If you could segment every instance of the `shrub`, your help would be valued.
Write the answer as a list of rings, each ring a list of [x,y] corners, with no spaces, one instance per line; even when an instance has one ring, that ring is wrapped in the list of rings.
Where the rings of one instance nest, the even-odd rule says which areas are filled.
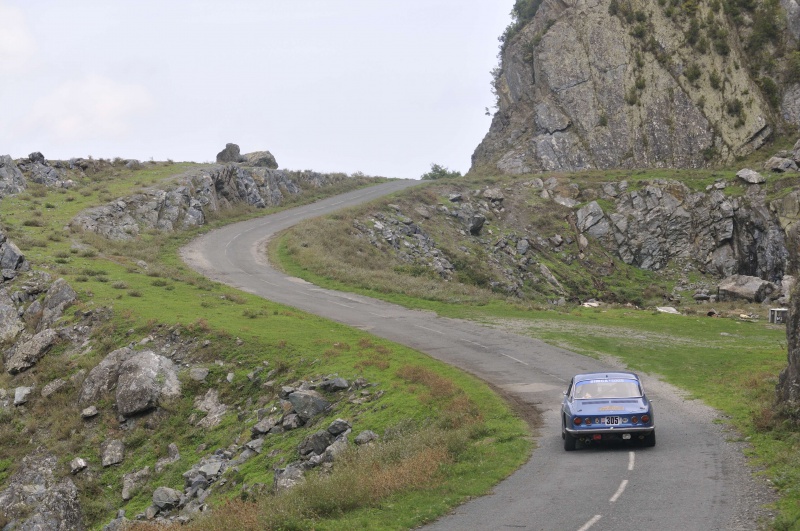
[[[694,82],[700,78],[702,73],[700,68],[697,63],[693,63],[686,69],[685,74],[686,77],[690,82]]]
[[[794,51],[787,57],[786,68],[784,75],[786,83],[800,83],[800,51]]]
[[[421,176],[421,180],[436,180],[444,178],[450,178],[461,177],[461,173],[457,171],[451,171],[447,168],[434,163],[431,163],[431,170]]]

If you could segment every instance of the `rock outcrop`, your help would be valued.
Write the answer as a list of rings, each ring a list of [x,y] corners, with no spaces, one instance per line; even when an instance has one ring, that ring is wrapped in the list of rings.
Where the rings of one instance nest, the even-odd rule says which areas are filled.
[[[516,174],[624,167],[695,167],[745,154],[759,148],[783,119],[794,125],[800,124],[800,84],[786,85],[782,102],[778,101],[782,60],[774,53],[770,57],[778,66],[767,72],[752,48],[748,48],[752,24],[735,24],[724,9],[713,10],[707,2],[692,3],[697,12],[668,3],[637,0],[546,0],[516,3],[537,7],[531,20],[518,19],[507,32],[494,82],[498,107],[487,135],[472,155],[472,168]],[[791,29],[778,37],[796,41],[797,6],[794,0],[784,0]],[[784,11],[769,15],[777,29],[786,25]]]
[[[20,468],[14,473],[7,488],[0,492],[0,512],[10,519],[9,529],[68,531],[79,531],[85,529],[77,488],[70,478],[57,478],[58,458],[42,450],[39,450],[23,458]]]
[[[150,190],[132,196],[121,198],[109,204],[84,211],[72,220],[71,227],[76,230],[93,232],[111,239],[120,240],[132,239],[145,230],[175,231],[205,224],[207,213],[221,210],[237,204],[246,204],[259,208],[280,205],[287,198],[298,194],[304,189],[313,189],[347,179],[345,174],[322,174],[308,171],[300,172],[291,172],[263,167],[248,167],[236,164],[229,164],[224,166],[215,166],[207,170],[190,172],[173,187],[168,190]]]

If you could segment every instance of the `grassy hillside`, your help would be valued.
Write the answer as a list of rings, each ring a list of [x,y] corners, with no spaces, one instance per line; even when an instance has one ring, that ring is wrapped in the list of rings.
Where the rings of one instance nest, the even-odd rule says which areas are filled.
[[[768,306],[738,302],[699,304],[690,299],[693,286],[712,285],[716,280],[696,271],[687,273],[679,268],[667,268],[659,273],[635,269],[601,251],[577,265],[570,265],[568,254],[577,254],[577,247],[555,256],[546,263],[555,275],[577,293],[576,300],[596,296],[607,303],[597,308],[551,304],[556,293],[544,283],[518,297],[498,292],[484,279],[494,274],[489,268],[491,254],[479,254],[474,237],[434,216],[421,220],[417,208],[448,204],[449,194],[493,187],[505,193],[503,220],[491,220],[492,242],[513,231],[548,235],[567,229],[557,205],[541,203],[520,184],[536,176],[502,177],[473,175],[417,187],[389,203],[379,202],[320,220],[311,220],[289,231],[272,245],[271,254],[292,274],[321,285],[358,292],[411,307],[424,308],[447,316],[468,318],[513,330],[594,357],[613,357],[632,369],[658,375],[721,411],[751,446],[750,455],[756,468],[761,469],[781,495],[775,529],[800,529],[800,462],[796,451],[800,432],[773,407],[778,373],[786,364],[786,338],[784,326],[767,324]],[[474,260],[457,264],[454,276],[450,280],[409,265],[397,256],[405,249],[370,243],[358,227],[372,220],[384,220],[399,213],[414,217],[425,233],[443,242],[446,249],[468,248]],[[596,183],[626,179],[633,186],[644,180],[675,179],[698,191],[722,179],[734,183],[735,168],[710,171],[676,171],[588,172],[557,177],[586,187]],[[779,197],[800,186],[797,176],[771,176],[770,197]],[[683,315],[669,315],[655,311],[655,306],[676,305]],[[733,198],[743,190],[734,184],[724,189]],[[741,161],[740,166],[759,167],[763,160]],[[610,273],[603,273],[602,265],[614,262]],[[321,241],[336,241],[336,246],[324,246]],[[664,298],[682,294],[682,300]],[[713,308],[716,318],[705,316]]]
[[[60,344],[33,368],[17,375],[0,374],[0,390],[34,384],[37,396],[25,407],[0,410],[0,488],[6,485],[21,458],[40,446],[58,454],[64,476],[70,460],[79,455],[89,462],[89,468],[73,477],[80,493],[85,522],[98,530],[122,508],[130,519],[144,511],[156,486],[183,489],[182,473],[208,453],[245,444],[261,409],[279,406],[276,393],[282,386],[336,374],[351,381],[361,377],[370,384],[360,400],[338,400],[334,410],[311,426],[270,437],[261,454],[231,471],[211,491],[212,519],[196,524],[200,529],[353,528],[368,518],[372,528],[407,529],[439,515],[464,499],[482,493],[521,464],[531,451],[527,425],[513,415],[508,406],[480,382],[414,351],[349,328],[209,282],[183,266],[176,254],[180,245],[199,233],[219,224],[267,213],[247,208],[220,213],[209,226],[184,234],[146,233],[133,242],[117,243],[64,228],[76,212],[151,185],[160,185],[195,164],[156,164],[134,171],[117,168],[83,177],[76,175],[77,185],[70,190],[32,186],[26,193],[2,200],[0,227],[18,245],[35,268],[66,279],[78,291],[80,302],[69,310],[63,326],[91,324],[95,329],[89,342],[76,350]],[[110,400],[99,403],[100,414],[89,422],[80,419],[79,386],[68,386],[45,400],[37,391],[56,377],[70,378],[94,367],[110,351],[129,344],[171,351],[182,366],[183,396],[132,422],[120,423]],[[311,478],[304,488],[277,498],[270,495],[274,468],[296,460],[299,441],[339,417],[352,422],[354,435],[366,429],[380,434],[382,443],[370,451],[350,452],[330,477]],[[182,459],[150,477],[129,502],[121,501],[122,475],[154,465],[172,442],[178,445]],[[219,426],[209,430],[192,425],[199,414],[193,400],[211,388],[219,390],[220,400],[230,407]],[[110,437],[123,439],[127,454],[121,466],[100,467],[100,444]],[[188,366],[210,369],[205,383],[188,379]],[[331,481],[355,483],[362,490],[331,487]],[[395,478],[374,488],[368,476]],[[369,180],[354,177],[348,186],[364,186]],[[345,190],[341,188],[324,190],[331,195]],[[294,201],[314,200],[307,193]]]

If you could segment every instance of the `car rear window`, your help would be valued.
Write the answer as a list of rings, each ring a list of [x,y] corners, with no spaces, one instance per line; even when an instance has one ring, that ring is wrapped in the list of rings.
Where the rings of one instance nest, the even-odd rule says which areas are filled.
[[[578,399],[603,398],[629,398],[641,396],[641,391],[637,380],[629,379],[594,379],[580,381],[575,383],[574,397]]]

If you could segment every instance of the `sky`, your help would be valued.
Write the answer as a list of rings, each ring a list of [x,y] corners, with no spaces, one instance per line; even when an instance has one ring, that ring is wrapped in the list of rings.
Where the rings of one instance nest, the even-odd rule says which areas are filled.
[[[0,0],[0,154],[20,158],[39,150],[48,160],[81,157],[212,162],[229,141],[239,145],[242,153],[269,150],[282,168],[409,178],[418,178],[435,163],[463,173],[469,169],[471,154],[488,131],[495,102],[491,89],[491,70],[498,65],[498,37],[509,23],[513,0]]]

